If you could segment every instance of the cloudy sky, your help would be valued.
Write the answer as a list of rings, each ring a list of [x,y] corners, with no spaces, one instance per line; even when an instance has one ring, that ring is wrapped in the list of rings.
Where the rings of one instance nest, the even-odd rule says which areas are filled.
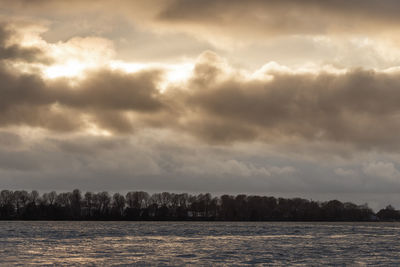
[[[0,0],[0,189],[70,190],[77,188],[96,191],[103,190],[124,192],[130,190],[183,192],[240,193],[306,198],[316,200],[337,199],[361,204],[367,202],[376,210],[391,203],[400,208],[400,21],[400,2],[396,0],[302,0],[201,0],[126,0],[104,1]]]

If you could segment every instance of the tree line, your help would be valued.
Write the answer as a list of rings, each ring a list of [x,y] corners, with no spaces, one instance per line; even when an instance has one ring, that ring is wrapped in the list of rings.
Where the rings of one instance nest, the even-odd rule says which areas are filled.
[[[386,221],[400,220],[400,211],[396,210],[390,205],[376,213],[366,205],[357,205],[349,202],[343,203],[337,200],[321,202],[297,198],[277,198],[269,196],[246,195],[242,194],[236,195],[223,195],[217,198],[208,193],[195,195],[184,193],[179,194],[166,192],[150,194],[142,191],[128,192],[125,196],[119,193],[111,195],[107,192],[87,192],[82,194],[80,190],[76,189],[71,192],[58,193],[54,191],[40,195],[36,190],[29,192],[22,190],[12,191],[3,189],[0,193],[0,219],[5,220],[194,220],[217,221],[375,221],[379,220]]]

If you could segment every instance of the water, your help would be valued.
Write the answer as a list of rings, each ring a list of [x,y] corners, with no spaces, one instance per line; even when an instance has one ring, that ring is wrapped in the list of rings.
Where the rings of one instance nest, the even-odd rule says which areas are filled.
[[[400,266],[400,224],[394,223],[295,223],[245,222],[28,222],[2,221],[0,225],[0,265],[82,265],[156,265],[160,266],[175,265],[231,265],[316,266]]]

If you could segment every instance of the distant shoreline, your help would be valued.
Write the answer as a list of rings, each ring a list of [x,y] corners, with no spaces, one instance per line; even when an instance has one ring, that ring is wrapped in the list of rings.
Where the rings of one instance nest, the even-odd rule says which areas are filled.
[[[348,202],[343,203],[337,200],[321,202],[298,198],[278,198],[267,196],[248,195],[240,194],[235,196],[229,195],[223,195],[219,197],[214,197],[209,193],[194,195],[184,193],[178,194],[166,192],[151,194],[141,191],[129,192],[124,196],[116,192],[112,197],[108,192],[86,192],[83,196],[80,190],[76,189],[71,192],[58,193],[54,191],[40,195],[37,191],[28,192],[24,190],[12,191],[3,189],[0,193],[0,220],[39,221],[127,221],[156,222],[160,221],[183,222],[393,222],[400,221],[400,212],[390,205],[376,213],[366,205],[358,205]]]

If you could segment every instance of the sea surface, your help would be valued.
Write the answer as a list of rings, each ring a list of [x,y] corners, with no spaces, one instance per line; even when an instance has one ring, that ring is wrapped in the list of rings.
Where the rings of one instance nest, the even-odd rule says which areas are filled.
[[[400,223],[303,223],[281,222],[44,222],[0,221],[0,266],[19,265],[51,265],[128,266],[177,266],[181,265],[228,266],[344,266],[400,266]]]

